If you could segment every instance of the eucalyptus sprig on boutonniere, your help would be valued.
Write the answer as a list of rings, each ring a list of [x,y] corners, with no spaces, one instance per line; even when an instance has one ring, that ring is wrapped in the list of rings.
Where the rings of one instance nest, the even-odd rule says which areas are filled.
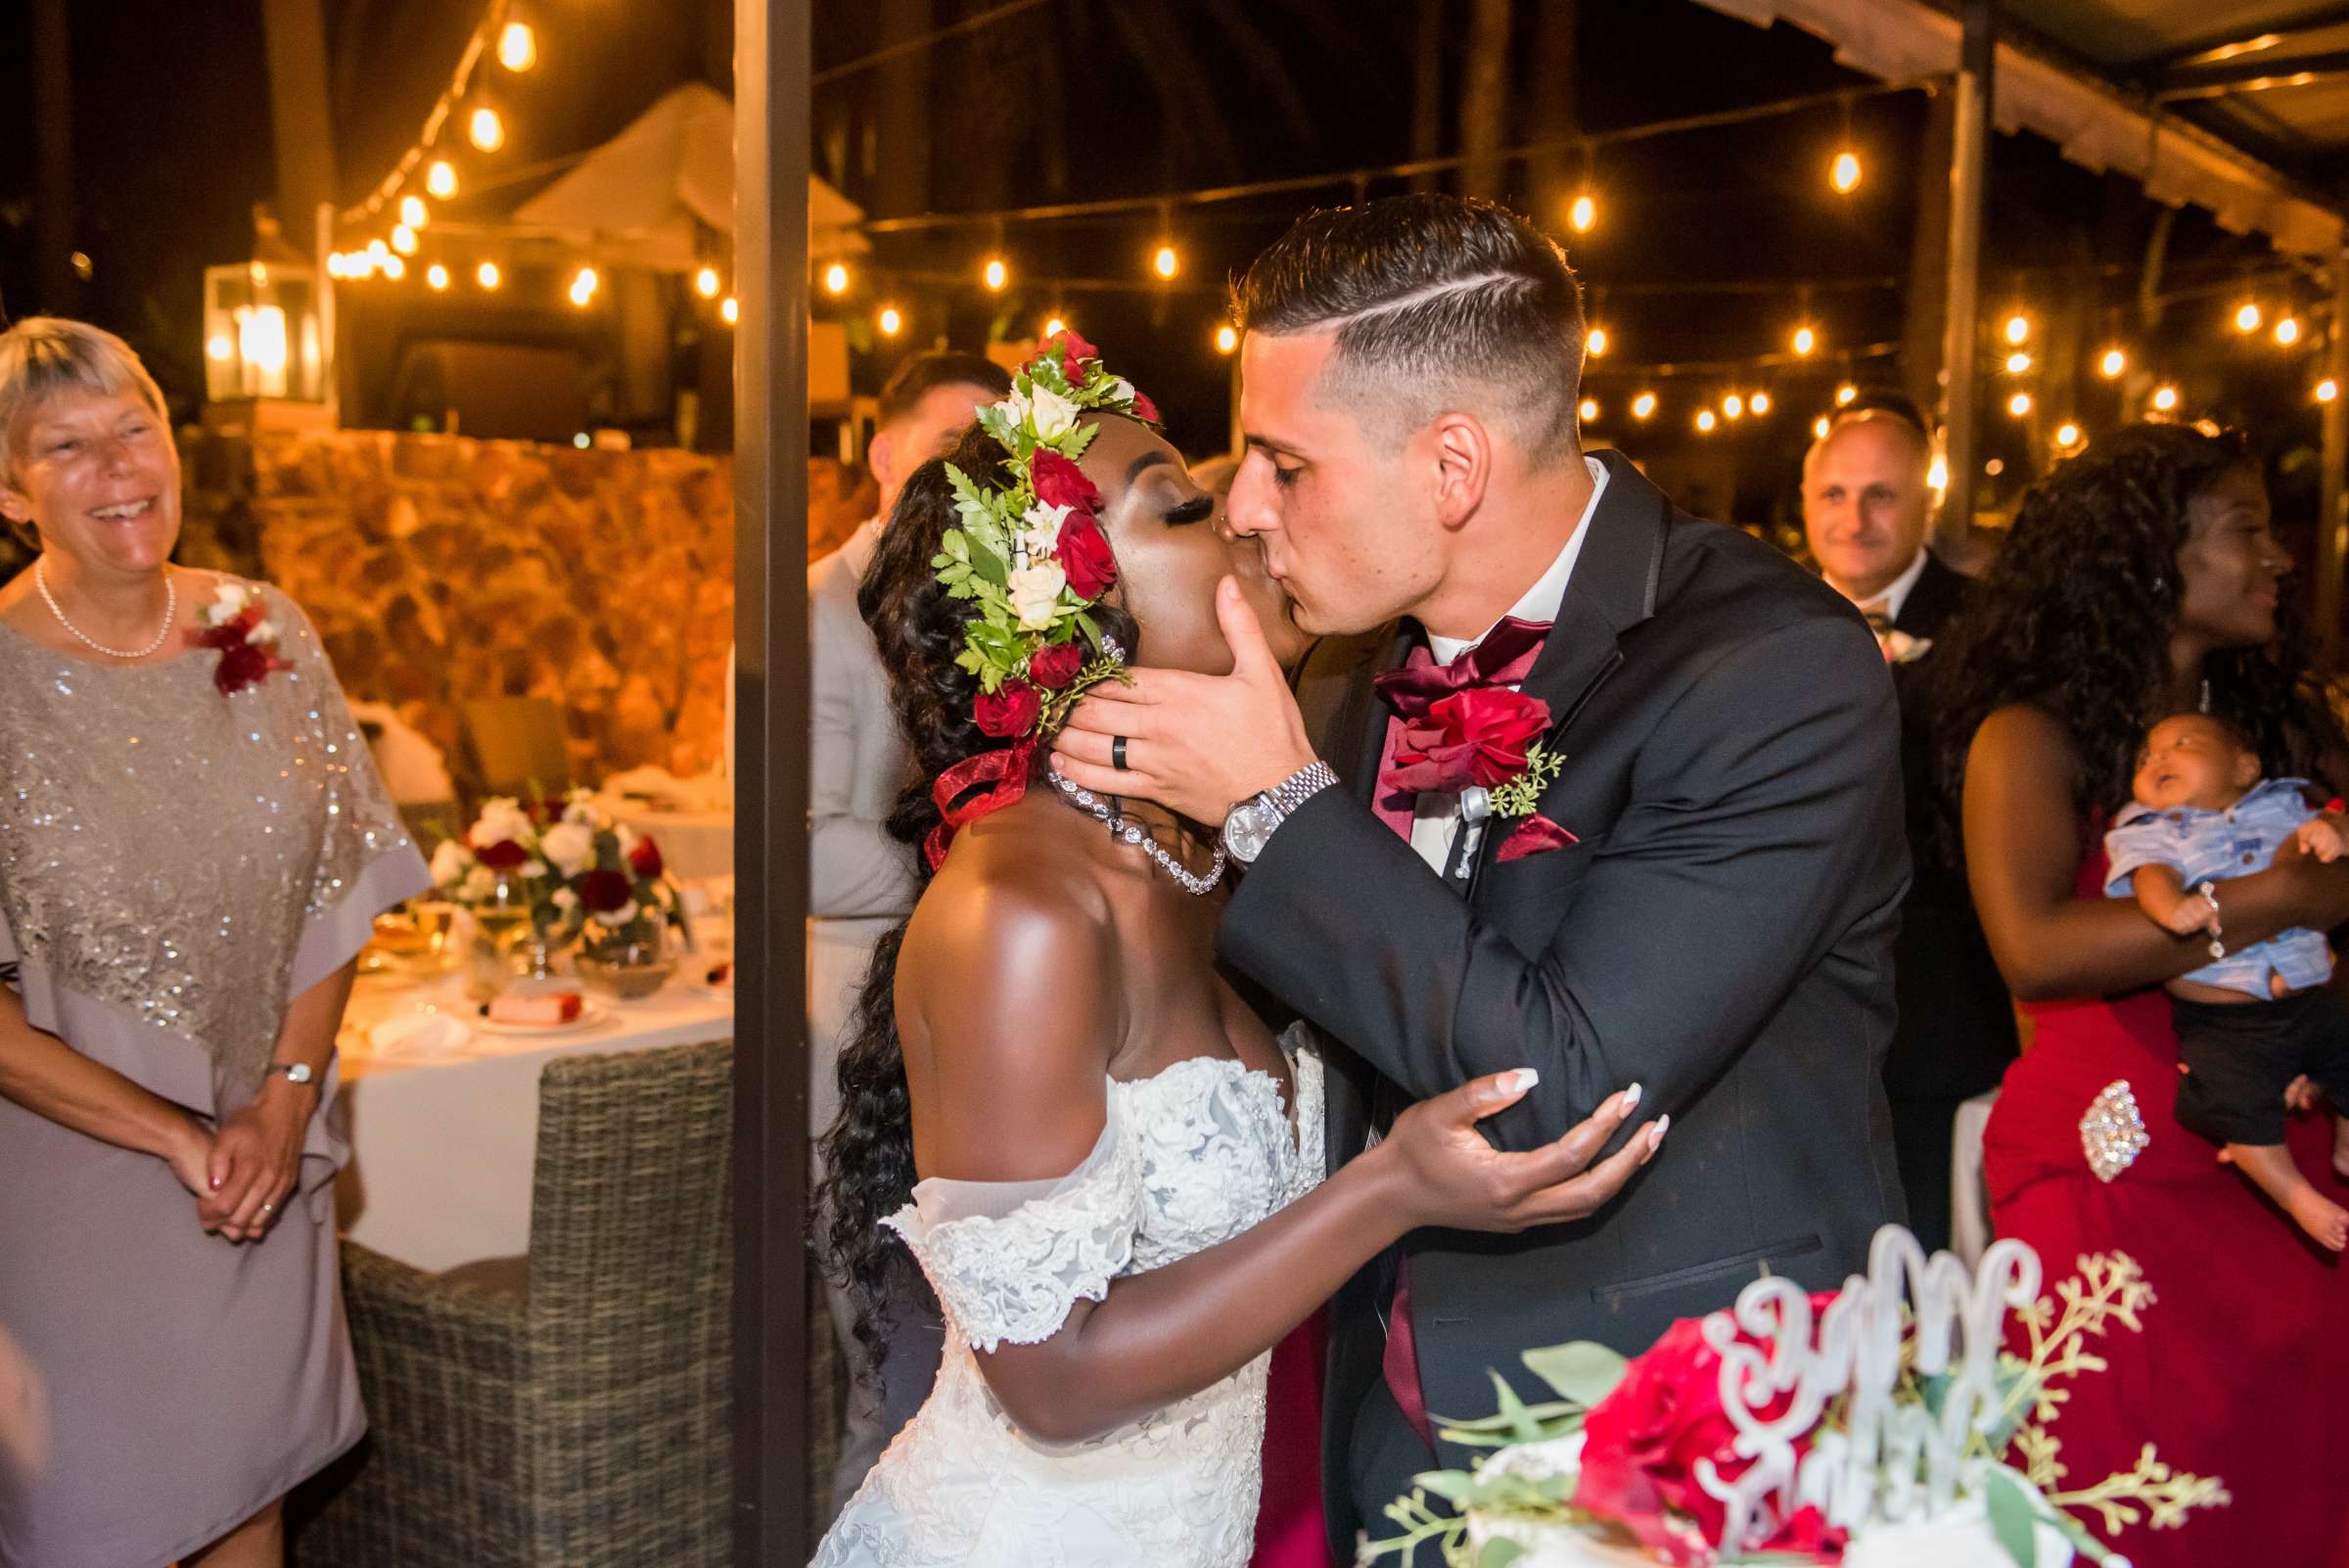
[[[1504,687],[1470,687],[1433,702],[1423,715],[1407,722],[1382,788],[1458,793],[1464,819],[1474,822],[1488,816],[1520,820],[1500,844],[1497,858],[1505,862],[1578,843],[1576,836],[1539,812],[1540,799],[1561,773],[1565,759],[1547,746],[1552,712],[1543,700]]]

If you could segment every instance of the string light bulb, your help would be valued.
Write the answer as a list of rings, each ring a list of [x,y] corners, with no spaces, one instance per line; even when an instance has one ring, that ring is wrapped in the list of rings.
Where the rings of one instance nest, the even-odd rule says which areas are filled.
[[[1830,422],[1827,416],[1821,415],[1815,420],[1812,429],[1816,439],[1824,439],[1830,428]]]
[[[1655,392],[1642,391],[1634,400],[1631,406],[1634,417],[1639,420],[1644,420],[1652,416],[1657,406],[1657,398]]]
[[[2059,426],[2053,438],[2058,449],[2069,449],[2079,444],[2081,433],[2077,425],[2069,421]]]
[[[828,294],[837,297],[846,293],[851,285],[851,273],[843,263],[835,262],[827,266],[824,275],[824,286]]]
[[[1740,419],[1746,410],[1744,400],[1738,393],[1732,392],[1726,395],[1722,404],[1723,413],[1730,420]]]
[[[1711,433],[1717,426],[1717,417],[1711,408],[1698,410],[1694,421],[1696,429],[1701,433]]]
[[[2019,350],[2007,356],[2004,362],[2004,369],[2008,374],[2019,375],[2028,371],[2032,365],[2032,357],[2026,352]]]
[[[1793,352],[1799,356],[1808,356],[1816,349],[1818,340],[1816,331],[1812,326],[1805,324],[1797,327],[1791,338],[1791,346]]]
[[[412,228],[404,222],[394,226],[391,233],[390,244],[392,250],[403,255],[413,255],[418,248],[417,236]]]
[[[1593,228],[1597,213],[1594,198],[1587,189],[1578,193],[1570,204],[1568,215],[1569,226],[1575,233],[1586,234]]]
[[[1834,395],[1834,400],[1837,407],[1847,406],[1858,396],[1858,390],[1855,385],[1847,382],[1838,386]]]
[[[1043,329],[1043,338],[1047,340],[1058,337],[1067,330],[1067,324],[1062,317],[1056,315],[1047,319]]]
[[[2172,385],[2164,385],[2156,390],[2152,395],[2151,402],[2155,409],[2164,412],[2176,410],[2180,400],[2179,389]]]
[[[897,307],[890,305],[882,308],[878,315],[877,324],[880,331],[885,337],[895,337],[902,328],[902,315]]]
[[[398,208],[399,222],[410,229],[420,229],[426,226],[428,221],[428,210],[423,200],[417,196],[409,195],[401,199]]]
[[[484,153],[494,153],[504,144],[506,133],[502,118],[494,106],[482,105],[475,108],[468,117],[468,139],[476,149]]]
[[[447,159],[439,159],[433,161],[428,167],[426,178],[426,188],[434,198],[444,202],[454,198],[458,189],[458,180],[454,165]]]
[[[517,74],[529,71],[537,63],[537,48],[533,29],[527,22],[509,21],[500,31],[497,44],[497,57],[501,65]]]
[[[434,262],[427,268],[425,279],[429,288],[435,292],[444,292],[450,285],[450,275],[446,266],[438,262]]]
[[[1609,346],[1609,336],[1604,326],[1593,326],[1589,329],[1587,336],[1587,351],[1589,357],[1602,357],[1607,353]]]
[[[1214,338],[1215,346],[1220,353],[1226,355],[1234,353],[1239,346],[1239,336],[1235,327],[1228,323],[1219,325]]]
[[[2274,339],[2280,346],[2290,346],[2298,341],[2301,329],[2296,317],[2286,314],[2278,319],[2273,330]]]
[[[378,264],[387,277],[394,281],[398,281],[404,278],[406,268],[403,258],[395,254],[381,259]]]
[[[719,311],[722,320],[729,326],[737,324],[739,317],[739,303],[736,297],[728,296],[720,302]]]
[[[2314,390],[2314,396],[2319,403],[2330,403],[2337,398],[2339,391],[2338,384],[2331,378],[2326,378],[2318,383]]]
[[[695,279],[695,288],[698,295],[705,300],[716,298],[720,292],[721,280],[715,267],[704,266],[698,270]]]
[[[2126,370],[2127,358],[2123,350],[2117,346],[2106,348],[2099,361],[2099,373],[2107,380],[2117,379]]]
[[[495,261],[484,259],[478,266],[475,273],[476,283],[484,291],[494,292],[501,287],[503,280],[502,270]]]
[[[1594,399],[1587,397],[1581,400],[1578,407],[1579,418],[1585,423],[1595,422],[1600,416],[1600,404]]]
[[[1772,400],[1768,392],[1759,391],[1749,396],[1748,405],[1749,411],[1757,416],[1767,415],[1772,405]]]
[[[1863,175],[1862,163],[1856,152],[1847,147],[1838,151],[1835,155],[1830,167],[1830,184],[1837,194],[1849,195],[1860,185]]]
[[[1929,465],[1926,480],[1928,486],[1938,496],[1946,493],[1949,481],[1947,460],[1945,455],[1936,452]]]
[[[2004,333],[2006,342],[2010,345],[2019,346],[2028,340],[2030,332],[2030,322],[2024,314],[2017,312],[2008,317],[2004,326]]]
[[[2234,323],[2238,333],[2249,334],[2258,330],[2263,320],[2263,312],[2256,301],[2246,300],[2234,312]]]
[[[2032,398],[2028,392],[2018,392],[2009,398],[2006,406],[2010,416],[2018,418],[2026,416],[2032,409]]]
[[[990,257],[985,263],[983,269],[983,279],[987,288],[992,292],[1000,292],[1007,284],[1009,275],[1006,263],[999,257]]]
[[[1157,249],[1153,258],[1153,270],[1162,279],[1171,280],[1178,274],[1180,264],[1177,253],[1171,244],[1162,244]]]

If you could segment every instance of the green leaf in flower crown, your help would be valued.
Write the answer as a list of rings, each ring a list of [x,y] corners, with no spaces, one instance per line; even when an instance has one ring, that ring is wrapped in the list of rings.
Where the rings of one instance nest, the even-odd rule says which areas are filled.
[[[1627,1359],[1607,1347],[1589,1342],[1576,1342],[1523,1352],[1520,1360],[1562,1398],[1587,1407],[1596,1405],[1619,1386],[1629,1366]]]
[[[982,406],[976,416],[978,425],[1002,446],[1010,449],[1016,445],[1018,426],[1007,409],[998,403]],[[948,472],[958,482],[957,488],[959,493],[960,483],[966,483],[949,465]]]
[[[1994,1537],[2019,1568],[2036,1568],[2036,1511],[2021,1487],[2004,1469],[1992,1468],[1986,1472],[1985,1500]]]
[[[1008,584],[1009,567],[1003,558],[976,536],[970,541],[971,569],[998,586]]]
[[[1524,1554],[1525,1548],[1517,1542],[1503,1538],[1493,1538],[1485,1543],[1476,1560],[1476,1568],[1506,1568]]]
[[[1073,461],[1081,457],[1101,428],[1097,425],[1079,424],[1056,443],[1056,450]]]

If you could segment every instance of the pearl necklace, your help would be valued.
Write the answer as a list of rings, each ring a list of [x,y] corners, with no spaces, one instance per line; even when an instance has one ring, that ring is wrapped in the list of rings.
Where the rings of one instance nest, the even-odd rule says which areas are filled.
[[[112,648],[100,642],[77,627],[69,620],[46,581],[44,557],[35,557],[34,572],[36,588],[52,613],[69,633],[89,647],[110,657],[126,661],[144,659],[158,651],[163,644],[175,623],[176,608],[176,585],[167,568],[164,573],[166,606],[161,624],[153,640],[143,648],[134,651]]]
[[[1219,842],[1210,868],[1203,874],[1191,873],[1153,838],[1145,828],[1127,819],[1108,803],[1052,770],[1049,775],[1052,783],[1070,800],[1107,825],[1113,836],[1128,844],[1139,847],[1187,892],[1195,896],[1206,896],[1221,880],[1227,864],[1227,853]]]

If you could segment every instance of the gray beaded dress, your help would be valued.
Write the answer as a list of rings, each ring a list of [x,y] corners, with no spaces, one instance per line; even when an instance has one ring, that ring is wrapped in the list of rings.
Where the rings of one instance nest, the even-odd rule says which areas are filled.
[[[229,696],[213,685],[218,654],[200,647],[161,664],[110,666],[51,651],[0,622],[0,978],[13,982],[30,1024],[200,1116],[216,1120],[251,1100],[264,1078],[289,1001],[357,954],[378,912],[426,889],[430,879],[390,800],[308,620],[280,591],[257,589],[291,667]],[[24,1407],[0,1423],[0,1568],[161,1568],[226,1532],[351,1446],[365,1428],[337,1283],[331,1182],[346,1154],[331,1069],[292,1195],[277,1225],[259,1243],[234,1244],[200,1230],[192,1198],[161,1159],[93,1139],[0,1097],[0,1358],[27,1368]]]

